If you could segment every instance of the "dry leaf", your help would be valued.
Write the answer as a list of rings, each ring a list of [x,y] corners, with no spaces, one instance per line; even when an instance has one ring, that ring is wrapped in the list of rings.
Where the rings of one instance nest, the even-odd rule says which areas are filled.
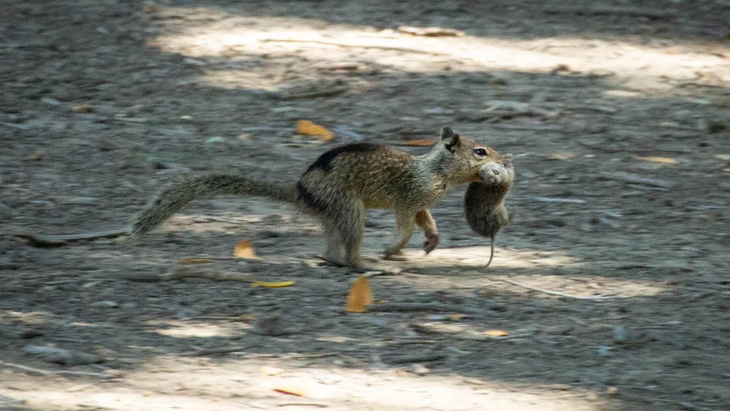
[[[467,317],[467,315],[465,314],[449,314],[451,315],[447,315],[446,318],[452,321],[457,321]]]
[[[213,260],[207,258],[191,257],[185,257],[179,261],[183,264],[199,264],[212,262]]]
[[[246,240],[243,240],[236,244],[233,253],[235,257],[251,259],[258,259],[259,257],[255,254],[254,250],[250,241]]]
[[[272,282],[256,281],[255,281],[250,285],[253,287],[279,288],[291,286],[295,284],[295,281]]]
[[[493,329],[489,329],[491,330],[487,330],[482,334],[492,337],[502,337],[507,336],[510,334],[508,332],[501,330]]]
[[[275,391],[286,394],[298,396],[302,397],[306,397],[307,395],[306,391],[304,387],[291,385],[289,386],[285,386],[275,387],[274,390]]]
[[[349,312],[362,313],[366,312],[367,310],[366,306],[373,303],[372,291],[366,277],[361,274],[351,287],[348,295],[345,310]]]
[[[637,159],[653,162],[665,164],[676,164],[679,162],[676,160],[671,158],[650,156],[651,157],[637,157]]]
[[[416,139],[412,140],[408,140],[404,145],[409,146],[430,146],[436,144],[438,141],[434,139]]]
[[[266,375],[273,376],[278,375],[284,372],[284,370],[283,369],[271,366],[263,366],[259,369],[261,373]]]
[[[93,110],[92,106],[88,105],[75,105],[71,107],[71,111],[74,113],[89,113],[93,112]]]
[[[333,140],[335,136],[333,132],[308,120],[299,120],[297,123],[297,133],[300,134],[314,136],[320,140],[325,142]]]

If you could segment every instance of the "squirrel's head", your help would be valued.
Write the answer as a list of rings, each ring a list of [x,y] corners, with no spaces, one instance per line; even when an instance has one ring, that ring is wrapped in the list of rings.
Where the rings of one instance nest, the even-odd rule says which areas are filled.
[[[452,129],[448,127],[444,127],[441,131],[441,140],[442,150],[445,150],[444,170],[449,177],[451,184],[457,184],[478,181],[481,167],[491,161],[497,161],[501,160],[500,154],[490,147],[474,139],[461,138],[459,134],[454,133]]]

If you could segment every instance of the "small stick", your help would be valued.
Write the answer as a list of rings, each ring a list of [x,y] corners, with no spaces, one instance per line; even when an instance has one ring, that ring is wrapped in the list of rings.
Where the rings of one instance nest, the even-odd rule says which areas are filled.
[[[232,347],[221,347],[208,349],[204,349],[196,351],[186,352],[182,353],[182,355],[199,356],[204,356],[216,354],[225,354],[235,352],[245,351],[247,347],[241,346],[236,346]]]
[[[610,179],[624,182],[637,184],[641,184],[649,186],[656,187],[663,189],[670,189],[674,187],[674,183],[666,180],[651,178],[642,176],[637,174],[622,172],[616,172],[609,174],[602,174],[601,177],[606,179]]]
[[[338,95],[346,92],[350,89],[345,86],[338,86],[340,87],[325,88],[297,93],[274,93],[274,97],[280,100],[289,100],[306,99],[320,97],[328,97]]]
[[[305,402],[290,402],[286,403],[280,403],[276,405],[279,407],[288,407],[290,406],[295,407],[305,407],[305,406],[321,408],[327,408],[328,404],[323,403]]]
[[[608,153],[628,153],[648,155],[659,153],[678,154],[688,154],[691,152],[688,150],[676,149],[666,149],[656,148],[652,149],[632,148],[615,148],[595,145],[587,143],[580,141],[576,141],[580,145],[592,149]]]
[[[579,296],[556,291],[539,288],[523,284],[509,279],[501,278],[494,278],[497,280],[509,283],[510,284],[521,287],[531,290],[541,292],[547,294],[559,296],[567,298],[582,300],[604,300],[616,298],[612,296]]]
[[[549,197],[541,197],[537,196],[532,198],[533,200],[541,202],[556,203],[564,203],[579,204],[583,204],[587,202],[582,199],[567,198]]]
[[[219,281],[233,281],[251,283],[257,280],[253,277],[245,274],[214,272],[199,272],[189,270],[182,268],[171,272],[161,273],[134,272],[121,275],[121,278],[131,281],[144,282],[160,282],[173,281],[188,278],[198,278]]]
[[[126,228],[121,228],[101,231],[72,234],[53,235],[21,232],[13,234],[15,237],[28,240],[31,245],[40,247],[47,246],[61,246],[71,242],[101,238],[114,238],[132,234],[130,228],[124,227]]]
[[[657,19],[677,17],[677,13],[671,10],[667,11],[629,7],[600,7],[588,8],[564,6],[565,7],[547,7],[542,10],[548,14],[567,14],[590,15],[620,15],[634,17],[643,17]]]
[[[386,360],[392,364],[408,364],[426,362],[432,362],[439,361],[447,357],[445,354],[439,353],[428,353],[417,355],[407,356]]]
[[[67,375],[86,376],[90,376],[104,378],[114,378],[114,376],[110,374],[90,372],[74,371],[69,371],[61,370],[57,371],[45,370],[26,366],[18,364],[11,363],[0,361],[0,365],[19,369],[25,371],[36,373],[43,375]]]
[[[427,303],[386,303],[382,304],[372,304],[367,306],[368,312],[388,312],[392,311],[401,312],[428,311],[450,311],[449,307],[441,304]]]

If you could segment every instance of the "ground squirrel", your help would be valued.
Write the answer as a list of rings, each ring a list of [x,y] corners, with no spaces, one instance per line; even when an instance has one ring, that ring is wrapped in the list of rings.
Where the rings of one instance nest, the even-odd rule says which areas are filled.
[[[499,230],[506,226],[512,218],[512,214],[508,213],[504,203],[504,198],[514,182],[514,172],[511,153],[501,156],[497,154],[495,159],[484,165],[479,171],[480,181],[470,183],[465,196],[464,207],[467,221],[474,232],[491,239],[491,249],[490,258],[485,268],[491,264],[494,254],[494,239]]]
[[[385,250],[386,257],[398,254],[411,237],[415,224],[423,229],[426,237],[423,248],[427,253],[436,248],[439,240],[436,224],[428,209],[436,200],[443,196],[450,185],[479,181],[479,169],[498,155],[493,149],[476,140],[462,138],[446,126],[441,132],[441,139],[427,155],[414,156],[388,146],[365,143],[354,143],[331,149],[323,154],[310,165],[295,185],[288,185],[277,182],[251,180],[245,177],[232,175],[211,175],[185,180],[166,189],[132,221],[132,234],[144,233],[159,225],[192,200],[219,194],[229,194],[262,196],[295,204],[299,209],[321,221],[327,243],[325,259],[339,265],[361,267],[360,252],[363,235],[366,209],[379,208],[393,210],[395,214],[398,240]]]

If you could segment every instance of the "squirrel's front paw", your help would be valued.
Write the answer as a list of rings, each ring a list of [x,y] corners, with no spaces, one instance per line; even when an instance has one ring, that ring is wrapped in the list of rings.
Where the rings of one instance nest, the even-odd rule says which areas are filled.
[[[438,246],[439,242],[439,238],[438,234],[427,234],[426,236],[426,240],[423,246],[423,250],[428,254],[432,251]]]

